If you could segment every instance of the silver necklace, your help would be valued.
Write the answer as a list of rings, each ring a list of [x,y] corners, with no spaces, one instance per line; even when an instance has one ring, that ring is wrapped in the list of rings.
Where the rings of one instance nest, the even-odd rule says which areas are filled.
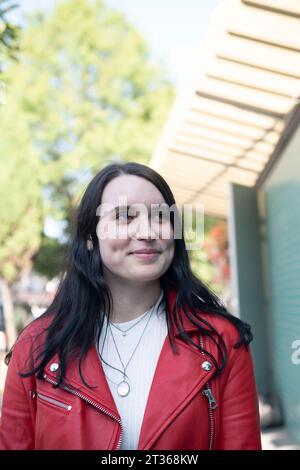
[[[123,397],[128,395],[130,391],[130,386],[128,382],[125,378],[125,377],[129,378],[128,377],[126,373],[126,370],[141,340],[155,308],[156,304],[155,304],[152,309],[142,333],[142,334],[135,348],[126,365],[125,367],[124,365],[119,352],[113,335],[112,332],[110,324],[108,325],[110,330],[111,335],[117,352],[119,358],[123,368],[123,373],[120,369],[115,369],[122,373],[123,377],[123,380],[117,384],[117,391],[119,395]],[[104,346],[104,341],[103,343],[101,352],[101,356],[102,354]]]
[[[121,331],[122,335],[123,336],[127,336],[127,332],[137,325],[138,324],[143,320],[145,319],[147,315],[145,313],[139,320],[128,328],[129,329],[124,330],[113,323],[111,323],[109,324],[118,330]]]

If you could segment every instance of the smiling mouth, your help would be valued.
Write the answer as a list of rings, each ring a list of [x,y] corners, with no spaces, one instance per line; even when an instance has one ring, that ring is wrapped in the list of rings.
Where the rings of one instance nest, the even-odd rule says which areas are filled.
[[[131,254],[148,254],[159,253],[159,250],[147,249],[149,250],[136,250],[132,252],[129,253]]]
[[[129,254],[141,260],[151,260],[157,258],[160,254],[160,252],[156,251],[146,251],[142,252],[133,252]]]

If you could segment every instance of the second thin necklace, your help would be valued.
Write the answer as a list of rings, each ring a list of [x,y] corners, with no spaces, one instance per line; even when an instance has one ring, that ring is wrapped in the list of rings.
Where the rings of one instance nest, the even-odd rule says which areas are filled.
[[[116,351],[123,368],[123,372],[119,371],[123,374],[123,379],[120,383],[116,384],[117,386],[117,391],[119,395],[123,397],[128,395],[130,391],[130,386],[128,382],[125,377],[127,377],[126,372],[126,370],[137,348],[140,343],[153,312],[155,308],[156,304],[155,304],[152,309],[145,326],[138,342],[125,367],[117,347],[112,331],[110,324],[109,322],[109,326],[110,332],[113,340]],[[104,343],[103,344],[101,354],[102,354]]]

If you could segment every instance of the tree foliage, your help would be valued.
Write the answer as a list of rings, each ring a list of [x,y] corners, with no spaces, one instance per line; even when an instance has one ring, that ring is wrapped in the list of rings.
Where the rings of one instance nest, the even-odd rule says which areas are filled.
[[[68,234],[74,208],[87,182],[104,165],[114,160],[148,162],[175,94],[164,69],[151,61],[149,51],[143,37],[126,19],[123,14],[109,8],[100,0],[59,1],[53,11],[34,14],[28,17],[24,29],[20,35],[18,62],[11,64],[2,76],[7,88],[7,104],[0,107],[1,163],[10,162],[2,177],[1,194],[1,211],[3,215],[3,223],[0,232],[0,251],[1,273],[11,280],[22,269],[23,261],[38,251],[45,249],[45,254],[35,258],[45,275],[45,256],[50,247],[55,257],[54,242],[49,244],[49,240],[42,234],[42,227],[46,216],[67,221],[66,230]],[[56,256],[61,257],[60,242],[56,241]],[[49,276],[54,271],[49,268]]]
[[[0,127],[1,131],[0,148],[1,167],[0,178],[0,212],[1,216],[0,233],[0,276],[10,282],[14,281],[30,264],[33,255],[40,245],[40,236],[43,224],[43,206],[41,197],[40,178],[40,165],[37,153],[33,147],[26,123],[16,118],[20,110],[8,92],[5,104],[0,107]]]
[[[173,97],[172,88],[160,67],[150,61],[148,48],[140,33],[119,12],[108,9],[101,0],[77,0],[75,9],[73,1],[60,2],[54,12],[49,16],[39,14],[32,17],[23,39],[22,45],[26,60],[21,64],[22,73],[17,76],[22,76],[30,91],[24,98],[24,104],[30,116],[34,139],[38,144],[42,160],[48,165],[44,180],[56,209],[61,209],[63,218],[71,206],[75,203],[84,183],[90,178],[92,173],[113,159],[131,160],[147,162],[167,114]]]
[[[12,24],[7,18],[7,14],[12,10],[18,6],[10,1],[4,0],[0,0],[0,72],[2,69],[3,63],[7,57],[15,58],[15,53],[18,48],[18,36],[19,28]]]

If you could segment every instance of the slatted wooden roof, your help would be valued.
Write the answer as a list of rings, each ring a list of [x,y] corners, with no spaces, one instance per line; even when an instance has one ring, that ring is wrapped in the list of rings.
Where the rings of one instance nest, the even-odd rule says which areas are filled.
[[[273,153],[288,116],[300,98],[300,0],[224,0],[215,12],[209,34],[199,49],[186,89],[178,95],[150,163],[152,167],[162,174],[170,185],[178,203],[204,204],[205,212],[226,217],[228,212],[228,180],[247,186],[254,186]]]

